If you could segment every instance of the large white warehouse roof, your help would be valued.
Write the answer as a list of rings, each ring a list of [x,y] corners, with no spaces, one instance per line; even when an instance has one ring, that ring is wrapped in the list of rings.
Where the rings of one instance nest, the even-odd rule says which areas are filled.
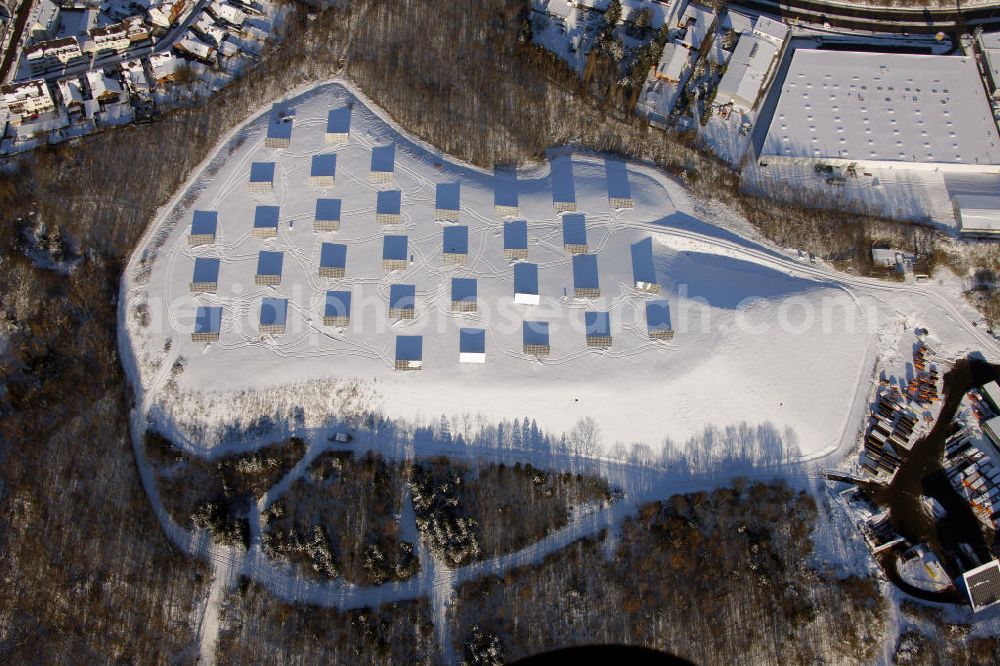
[[[762,148],[761,157],[791,161],[815,160],[865,163],[888,166],[906,163],[914,167],[980,171],[1000,171],[1000,136],[974,61],[965,56],[942,56],[798,49],[794,53]]]

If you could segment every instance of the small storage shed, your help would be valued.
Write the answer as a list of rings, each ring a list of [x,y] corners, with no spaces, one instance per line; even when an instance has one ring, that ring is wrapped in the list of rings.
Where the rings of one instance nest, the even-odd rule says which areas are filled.
[[[469,240],[469,232],[467,226],[447,226],[443,228],[443,241],[442,248],[444,264],[449,265],[463,264],[467,263]]]
[[[218,222],[218,213],[215,211],[204,211],[194,210],[192,219],[191,232],[188,238],[189,246],[196,246],[215,243],[216,237]]]
[[[351,119],[351,108],[347,106],[343,106],[329,111],[325,135],[325,144],[339,146],[349,142],[349,138]]]
[[[323,321],[324,326],[339,327],[345,327],[349,325],[351,313],[351,291],[327,291],[325,298]]]
[[[631,245],[631,258],[633,277],[633,285],[636,289],[649,293],[660,293],[661,288],[657,280],[656,275],[651,237],[648,237]]]
[[[280,284],[282,271],[283,259],[283,253],[279,251],[260,251],[258,256],[257,271],[255,277],[255,284],[262,286],[272,286]]]
[[[197,306],[194,328],[192,335],[192,342],[210,342],[217,341],[220,335],[223,311],[222,307],[214,306]]]
[[[269,192],[273,190],[273,184],[275,169],[275,163],[271,162],[253,162],[251,165],[249,187],[250,192]]]
[[[549,323],[540,321],[524,321],[522,327],[523,353],[528,355],[545,356],[550,354]]]
[[[400,335],[396,337],[395,369],[403,371],[416,370],[422,369],[422,336],[412,336]]]
[[[314,220],[314,230],[318,232],[326,232],[339,231],[341,224],[341,199],[327,199],[321,198],[317,199]]]
[[[401,220],[401,190],[384,190],[377,193],[376,210],[376,222],[380,224],[398,224]]]
[[[460,208],[460,184],[458,181],[449,183],[439,183],[436,185],[435,206],[435,217],[436,221],[451,222],[458,221]]]
[[[459,363],[473,363],[482,364],[486,363],[485,346],[486,341],[485,334],[485,330],[478,328],[460,328],[460,344]]]
[[[389,307],[389,317],[392,319],[413,319],[415,316],[415,285],[409,284],[390,284]]]
[[[516,168],[512,169],[497,167],[494,174],[494,208],[496,214],[506,217],[518,215],[519,210]]]
[[[383,268],[390,271],[397,270],[404,270],[408,265],[408,238],[404,235],[385,235],[383,242]]]
[[[598,270],[597,255],[591,254],[575,254],[573,258],[573,270],[574,290],[576,298],[596,298],[600,297],[599,275]]]
[[[286,326],[288,300],[284,298],[266,297],[262,299],[259,318],[259,332],[263,335],[267,334],[276,335],[284,334]]]
[[[278,206],[257,206],[255,210],[253,229],[253,236],[256,238],[267,239],[276,237],[278,231],[280,210]]]
[[[570,155],[557,155],[550,160],[550,169],[553,203],[556,212],[571,212],[577,210],[575,192],[575,188],[572,164],[572,159]]]
[[[510,261],[517,260],[523,260],[528,258],[528,243],[527,222],[523,219],[504,222],[503,233],[504,244],[503,249],[505,258]]]
[[[588,253],[588,248],[585,218],[583,214],[572,213],[563,215],[562,220],[562,231],[564,247],[565,251],[572,254]]]
[[[191,292],[213,292],[217,291],[218,283],[218,277],[220,265],[220,259],[216,258],[210,258],[196,257],[195,261],[192,280],[189,286]]]
[[[609,204],[612,209],[630,209],[634,207],[634,202],[631,196],[627,167],[624,162],[608,158],[605,162]]]
[[[320,154],[312,156],[310,175],[310,185],[318,187],[334,187],[335,181],[337,155],[332,153]]]
[[[290,145],[290,141],[294,117],[294,111],[285,105],[276,103],[272,107],[265,140],[265,147],[277,149],[286,148]]]
[[[665,301],[651,301],[646,304],[646,308],[647,329],[649,338],[656,340],[669,340],[673,338],[673,334],[670,315],[669,304]]]
[[[453,312],[477,312],[477,280],[474,278],[452,278],[451,283],[451,308]]]
[[[347,246],[344,244],[324,243],[321,244],[319,272],[318,273],[320,277],[331,278],[342,278],[345,276],[346,266]]]
[[[524,263],[518,263],[514,265],[514,302],[527,305],[538,305],[540,301],[538,273],[538,268],[536,264]]]
[[[610,317],[610,312],[600,312],[588,311],[584,313],[585,317],[586,343],[587,347],[607,348],[612,345],[612,339]]]
[[[369,182],[378,183],[383,183],[390,182],[394,176],[395,144],[388,144],[386,145],[373,147],[372,152]]]

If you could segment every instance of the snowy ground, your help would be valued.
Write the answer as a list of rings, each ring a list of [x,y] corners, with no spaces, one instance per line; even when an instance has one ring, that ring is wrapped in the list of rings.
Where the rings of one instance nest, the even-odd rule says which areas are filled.
[[[144,302],[150,313],[147,327],[128,315],[126,330],[143,386],[155,393],[167,373],[159,362],[182,359],[184,370],[171,375],[176,388],[155,398],[165,429],[193,431],[191,418],[222,421],[251,416],[226,410],[235,391],[258,393],[265,415],[269,393],[308,382],[356,380],[373,388],[384,415],[418,424],[469,413],[494,422],[525,414],[551,433],[570,431],[584,416],[597,420],[605,452],[616,443],[644,443],[657,449],[665,437],[681,443],[698,440],[707,428],[764,426],[780,435],[782,448],[809,459],[831,452],[855,436],[859,423],[851,419],[866,397],[876,355],[898,355],[903,336],[887,334],[924,324],[942,340],[942,354],[978,349],[993,355],[993,342],[967,325],[973,314],[944,287],[935,288],[842,278],[812,264],[805,265],[706,222],[726,212],[702,209],[674,182],[645,166],[627,166],[634,209],[610,210],[603,158],[554,152],[556,162],[572,164],[572,182],[544,165],[520,172],[517,184],[521,217],[529,222],[529,261],[539,265],[541,304],[529,306],[513,304],[513,266],[502,257],[502,218],[493,211],[495,176],[449,160],[404,136],[339,84],[321,86],[290,101],[296,112],[291,148],[276,151],[263,146],[267,112],[250,122],[191,183],[179,204],[164,212],[144,256],[154,258],[150,272],[132,270],[127,276],[126,310]],[[585,214],[590,251],[598,256],[601,297],[574,299],[571,256],[562,249],[560,218],[553,206],[553,191],[575,191],[577,210]],[[435,183],[461,182],[461,224],[469,226],[469,257],[466,267],[444,266],[441,256],[442,224],[433,220]],[[336,186],[324,189],[309,186],[310,156],[329,151],[323,140],[327,111],[353,100],[350,144],[337,150]],[[630,245],[651,236],[661,296],[650,296],[632,288]],[[344,330],[322,326],[322,301],[327,289],[352,290],[352,324]],[[223,306],[222,339],[212,344],[191,342],[194,308],[206,304]],[[259,335],[257,318],[263,296],[289,298],[288,328],[284,335]],[[650,341],[646,335],[645,304],[661,298],[669,303],[675,336],[672,342]],[[218,243],[191,249],[186,241],[193,209],[219,211]],[[347,278],[338,280],[317,277],[319,247],[324,241],[348,245]],[[462,326],[487,329],[486,365],[458,363],[458,331]],[[607,351],[585,346],[584,311],[610,311],[614,343]],[[549,321],[552,355],[540,360],[522,353],[522,321]],[[393,370],[396,335],[423,336],[423,369],[417,373]],[[338,233],[314,233],[311,219],[317,196],[343,200],[342,228]],[[392,283],[416,285],[416,319],[400,322],[388,319],[388,291]],[[396,144],[395,182],[378,186],[367,181],[373,145]],[[189,291],[195,257],[221,258],[218,293],[195,295]],[[451,277],[477,278],[479,312],[462,315],[450,312]],[[389,273],[381,264],[383,234],[407,234],[412,265]],[[255,286],[254,275],[259,250],[284,252],[284,269],[279,287]],[[377,189],[402,190],[402,224],[381,226],[373,219]],[[265,242],[250,235],[255,205],[278,205],[281,209],[278,237]],[[263,194],[247,191],[250,163],[256,161],[276,162],[275,191]],[[206,409],[170,409],[172,394],[213,406]]]

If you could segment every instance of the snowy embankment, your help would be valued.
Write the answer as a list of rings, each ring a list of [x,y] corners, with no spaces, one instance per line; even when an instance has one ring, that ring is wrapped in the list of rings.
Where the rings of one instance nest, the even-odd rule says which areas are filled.
[[[144,387],[152,421],[165,432],[199,440],[208,451],[235,421],[254,425],[299,406],[293,427],[318,427],[343,406],[335,397],[349,387],[364,395],[364,407],[415,425],[468,415],[491,422],[525,415],[556,436],[590,417],[600,426],[601,453],[639,442],[658,450],[666,437],[676,446],[698,439],[706,428],[766,428],[780,436],[782,447],[808,459],[835,450],[858,426],[846,422],[873,367],[880,327],[897,326],[895,307],[882,293],[909,299],[917,290],[840,277],[732,234],[740,221],[716,220],[720,210],[706,211],[676,183],[648,167],[630,163],[625,171],[634,209],[611,209],[604,159],[555,151],[556,173],[546,164],[520,172],[515,186],[492,174],[445,158],[407,136],[340,84],[327,84],[291,99],[295,114],[290,148],[275,150],[263,145],[268,113],[251,120],[191,181],[175,205],[166,208],[125,276],[124,344],[136,358],[135,385]],[[512,265],[503,257],[503,218],[494,211],[494,190],[516,188],[520,219],[528,221],[529,262],[539,266],[539,305],[515,304]],[[573,257],[563,247],[562,214],[557,214],[552,199],[569,195],[585,218],[588,250],[596,255],[601,295],[575,299]],[[434,221],[436,183],[460,182],[459,225],[468,226],[468,257],[464,266],[446,265],[442,259],[442,224]],[[630,248],[651,238],[660,296],[634,289]],[[351,325],[341,329],[322,326],[324,293],[350,288],[353,299]],[[224,315],[220,340],[210,344],[190,340],[197,305],[221,305]],[[323,144],[327,111],[353,102],[350,143],[334,150]],[[283,335],[260,335],[257,320],[263,297],[288,298],[288,324]],[[403,373],[392,368],[397,334],[423,338],[423,370]],[[187,241],[193,209],[219,212],[217,243],[190,248]],[[347,277],[335,280],[316,275],[323,242],[347,245]],[[486,329],[486,364],[459,364],[459,328]],[[522,354],[522,322],[548,321],[551,353],[543,358]],[[609,312],[614,343],[607,349],[587,347],[584,312]],[[665,300],[675,334],[671,341],[650,340],[646,328],[646,304]],[[340,198],[342,224],[339,232],[314,232],[312,218],[317,198]],[[189,291],[196,258],[219,258],[218,290],[212,295]],[[388,298],[392,283],[415,286],[415,319],[390,320]],[[368,181],[373,147],[396,145],[394,181],[380,184]],[[477,313],[451,312],[451,278],[471,278],[477,281]],[[254,277],[259,250],[283,253],[281,285],[257,286]],[[311,157],[329,151],[337,153],[336,186],[321,188],[309,184]],[[399,188],[402,202],[400,224],[380,225],[374,220],[377,192]],[[407,266],[391,273],[382,266],[383,235],[407,235]],[[280,206],[278,235],[266,240],[251,235],[256,206]],[[274,162],[276,175],[272,192],[249,192],[248,179],[252,162]],[[912,310],[928,312],[933,327],[937,298]],[[981,345],[974,337],[960,344],[966,349]],[[146,316],[134,315],[141,302]]]

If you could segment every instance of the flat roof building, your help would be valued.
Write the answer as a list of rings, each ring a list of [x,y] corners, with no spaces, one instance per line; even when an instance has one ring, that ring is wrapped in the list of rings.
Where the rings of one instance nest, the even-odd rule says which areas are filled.
[[[267,334],[276,335],[284,334],[286,326],[287,310],[288,301],[284,298],[268,297],[262,298],[259,319],[259,332],[263,335]]]
[[[647,333],[650,339],[669,340],[673,338],[673,333],[671,322],[669,304],[665,301],[651,301],[646,304]]]
[[[1000,234],[1000,195],[985,195],[955,194],[951,199],[960,234],[968,236],[995,236]]]
[[[523,220],[504,221],[503,232],[503,245],[504,257],[508,260],[519,260],[527,259],[528,255],[528,245],[527,222]]]
[[[436,185],[435,202],[435,219],[439,221],[452,222],[459,220],[460,202],[460,181],[446,183],[439,183]]]
[[[255,211],[253,229],[253,236],[257,238],[273,238],[277,236],[279,221],[280,210],[278,206],[271,206],[256,206]]]
[[[980,393],[993,410],[995,414],[1000,414],[1000,385],[995,381],[991,381],[980,387]]]
[[[275,170],[275,163],[271,162],[253,162],[251,166],[249,188],[251,192],[270,192],[273,188],[273,182]]]
[[[966,572],[962,576],[970,603],[975,613],[1000,602],[1000,564],[996,559]]]
[[[460,336],[459,363],[471,363],[484,364],[486,361],[485,346],[486,341],[484,329],[474,328],[460,328]]]
[[[683,45],[667,41],[664,46],[654,73],[654,77],[675,85],[679,84],[691,67],[691,52]]]
[[[328,145],[341,145],[349,142],[349,137],[351,121],[351,109],[346,106],[329,110],[324,142]]]
[[[333,278],[344,278],[346,269],[347,245],[324,242],[321,246],[319,270],[318,273],[320,277]]]
[[[469,231],[467,226],[447,226],[443,228],[443,238],[442,243],[443,261],[445,265],[465,264],[467,260],[469,243]]]
[[[386,145],[373,147],[371,160],[370,177],[370,182],[381,183],[388,182],[392,180],[394,172],[395,144],[390,144]]]
[[[396,348],[394,368],[402,371],[422,369],[422,336],[410,336],[400,335],[396,337]]]
[[[376,222],[380,224],[398,224],[401,220],[401,190],[382,190],[377,193],[376,208]]]
[[[404,270],[408,265],[408,238],[404,235],[385,235],[383,241],[383,268],[387,270]]]
[[[834,51],[801,48],[794,51],[784,80],[780,82],[780,95],[757,156],[760,163],[828,164],[838,166],[855,166],[999,173],[1000,169],[1000,136],[974,60],[970,57]]]
[[[327,291],[325,297],[323,322],[324,326],[344,327],[350,324],[351,308],[351,291]]]
[[[415,316],[415,285],[409,284],[390,284],[389,307],[389,317],[392,319],[413,319]]]
[[[580,298],[598,298],[600,294],[599,278],[597,256],[593,254],[575,254],[573,258],[573,277],[575,297]]]
[[[650,293],[659,293],[661,289],[656,276],[651,236],[635,243],[630,246],[633,278],[633,285],[636,289]]]
[[[195,210],[193,212],[191,232],[188,238],[188,242],[190,246],[195,246],[214,243],[216,239],[217,228],[218,224],[218,213],[215,211],[205,211]]]
[[[283,253],[279,251],[260,251],[258,256],[257,271],[255,277],[255,284],[262,286],[272,286],[280,284],[283,264]]]
[[[198,306],[197,308],[192,339],[193,342],[210,342],[217,341],[220,336],[223,311],[222,307],[214,306]]]
[[[584,313],[585,319],[585,338],[587,347],[606,348],[612,346],[612,338],[610,316],[610,312],[600,312],[588,311]]]
[[[538,273],[538,267],[536,264],[524,263],[518,263],[514,265],[514,302],[527,305],[538,305],[540,301]]]
[[[332,231],[339,231],[341,224],[341,199],[327,199],[321,198],[316,200],[316,205],[314,219],[314,230],[327,232]]]
[[[988,419],[982,423],[982,428],[983,432],[998,451],[1000,451],[1000,416],[995,416]]]
[[[196,257],[194,265],[192,280],[189,286],[191,292],[213,292],[217,291],[220,265],[220,259],[216,258],[212,258]]]
[[[451,283],[451,308],[453,312],[477,312],[477,280],[474,278],[452,278]]]
[[[732,104],[737,109],[747,112],[755,108],[763,87],[779,49],[778,45],[769,40],[745,34],[740,37],[734,52],[727,64],[725,73],[718,85],[715,100],[717,104]]]
[[[549,323],[540,321],[524,321],[522,328],[522,350],[524,354],[529,355],[542,356],[549,355],[551,350],[550,347]]]
[[[327,154],[320,154],[312,156],[310,174],[310,184],[317,187],[331,187],[335,185],[335,178],[337,155],[332,153]]]

